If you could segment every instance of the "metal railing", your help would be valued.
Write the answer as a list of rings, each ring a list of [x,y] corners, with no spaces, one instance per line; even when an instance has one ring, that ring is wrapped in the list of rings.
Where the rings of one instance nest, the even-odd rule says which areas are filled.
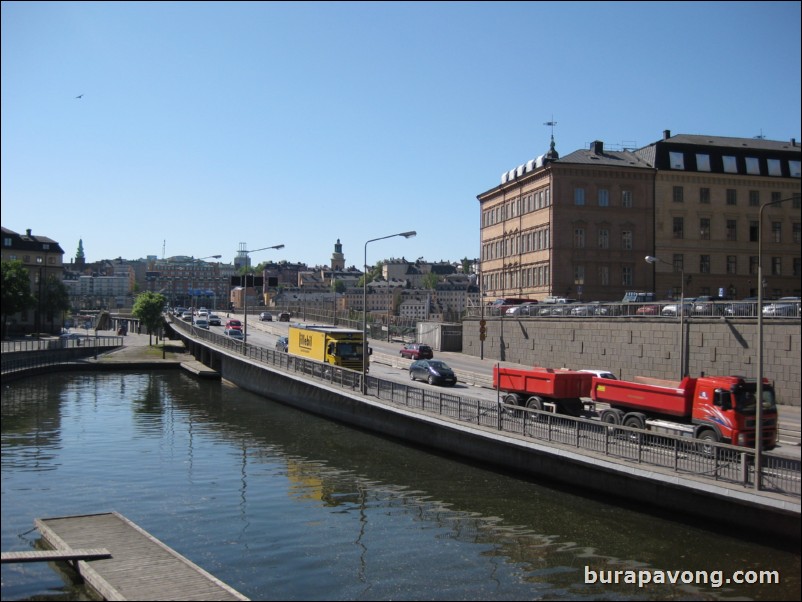
[[[49,339],[6,341],[2,341],[2,353],[0,357],[0,373],[6,374],[31,369],[60,365],[104,353],[123,346],[123,337],[117,336],[90,336],[73,339]]]
[[[614,426],[585,418],[578,418],[463,396],[449,392],[395,382],[367,375],[367,394],[383,402],[462,423],[467,423],[525,439],[532,439],[581,451],[600,454],[614,461],[620,461],[667,470],[673,473],[748,487],[754,487],[754,449],[672,435],[660,435],[647,431],[621,426]],[[355,392],[361,391],[361,373],[277,351],[248,344],[243,347],[242,342],[177,321],[178,329],[217,346],[281,370],[292,372]],[[763,455],[762,490],[800,498],[800,461],[771,455]]]

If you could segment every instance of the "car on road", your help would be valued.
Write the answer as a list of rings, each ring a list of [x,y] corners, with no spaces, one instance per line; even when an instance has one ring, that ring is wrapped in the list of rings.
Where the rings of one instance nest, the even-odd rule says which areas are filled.
[[[240,320],[236,319],[228,319],[226,322],[225,328],[226,330],[233,329],[237,329],[241,331],[242,329],[242,323]]]
[[[209,323],[208,319],[205,318],[207,317],[196,317],[193,323],[196,327],[208,330],[209,328]]]
[[[726,306],[721,302],[726,300],[726,298],[717,296],[700,296],[695,299],[692,306],[691,313],[695,316],[702,316],[717,317],[723,315]]]
[[[800,317],[800,297],[790,297],[783,297],[763,307],[763,317]]]
[[[277,317],[277,320],[283,322],[289,322],[291,316],[290,312],[280,312]]]
[[[674,317],[678,316],[679,308],[682,305],[683,309],[683,315],[686,316],[690,315],[693,303],[696,298],[690,297],[683,298],[682,304],[679,302],[675,302],[664,304],[660,312],[660,315],[669,317],[674,316]]]
[[[182,313],[181,318],[182,320],[187,322],[191,322],[193,318],[193,315],[191,311],[186,311]]]
[[[262,321],[272,321],[272,314],[268,312],[261,312],[259,315],[259,320]]]
[[[457,381],[457,377],[451,368],[444,362],[440,360],[430,359],[418,360],[412,363],[409,368],[409,372],[411,380],[424,380],[433,385],[439,385],[454,386]]]
[[[608,370],[590,369],[582,369],[578,372],[590,373],[600,378],[605,378],[614,380],[618,380],[614,374]]]
[[[639,306],[634,314],[641,316],[646,315],[661,315],[661,305],[657,304],[645,304]]]
[[[508,308],[505,315],[510,316],[533,316],[537,315],[537,301],[533,302],[528,302]]]
[[[414,360],[425,359],[429,359],[433,358],[433,351],[431,347],[427,345],[415,343],[411,343],[403,346],[400,352],[401,357]]]
[[[208,321],[210,326],[221,326],[221,317],[216,314],[213,313],[209,315]]]
[[[244,340],[244,336],[241,329],[233,328],[226,328],[224,332],[226,336],[227,336],[233,339]]]
[[[71,340],[75,340],[80,342],[83,337],[81,334],[75,333],[71,333],[67,332],[69,333],[62,333],[59,338],[62,340],[66,341]]]
[[[279,337],[275,345],[275,348],[277,351],[286,352],[288,351],[288,337],[284,336]]]

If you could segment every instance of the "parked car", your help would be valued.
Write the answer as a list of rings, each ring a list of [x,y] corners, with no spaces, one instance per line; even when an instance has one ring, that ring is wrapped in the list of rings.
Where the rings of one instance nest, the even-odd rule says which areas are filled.
[[[522,304],[511,307],[506,310],[506,316],[533,316],[537,315],[537,302],[527,302]]]
[[[289,322],[292,315],[288,312],[280,312],[277,317],[278,321],[285,322]]]
[[[691,312],[693,316],[718,316],[723,315],[725,306],[721,301],[727,300],[723,297],[715,296],[701,296],[696,298],[693,304]]]
[[[578,372],[590,373],[600,378],[605,378],[609,379],[618,380],[614,374],[608,370],[588,369],[583,369]]]
[[[277,351],[286,352],[288,351],[288,337],[284,336],[279,337],[275,345],[275,348]]]
[[[429,359],[433,358],[433,351],[430,346],[416,343],[406,344],[400,351],[401,357],[414,360],[425,359]]]
[[[430,384],[439,384],[451,386],[455,385],[457,381],[457,377],[451,368],[444,362],[440,360],[429,359],[427,360],[417,360],[410,365],[409,372],[411,380],[421,379],[426,381]]]
[[[209,328],[209,321],[204,317],[196,317],[196,318],[193,323],[196,327],[208,330]]]
[[[68,333],[62,333],[59,338],[62,340],[74,340],[79,341],[84,337],[80,334],[76,333],[72,333],[66,332]]]
[[[211,313],[213,314],[210,314],[208,319],[210,327],[211,326],[221,326],[221,318],[217,314]]]
[[[757,297],[748,297],[739,301],[730,303],[724,307],[724,315],[728,317],[757,317]]]
[[[584,317],[598,315],[604,315],[603,310],[602,312],[603,307],[599,301],[573,305],[575,306],[571,307],[570,315]]]
[[[272,321],[272,314],[268,312],[260,312],[259,317],[260,321]]]
[[[645,304],[639,306],[636,311],[636,315],[661,315],[661,305],[657,304]]]
[[[763,317],[800,317],[800,297],[788,297],[783,297],[778,300],[763,307]]]
[[[242,324],[240,320],[236,319],[228,319],[226,322],[225,328],[226,330],[233,329],[237,329],[241,331],[242,329]]]
[[[663,306],[660,313],[663,316],[679,316],[679,310],[680,302],[675,302],[673,303],[669,303]],[[685,297],[682,302],[683,312],[684,317],[690,315],[695,298],[691,297],[689,298]]]
[[[237,339],[242,340],[245,338],[241,329],[233,328],[226,328],[224,332],[225,335],[233,339]]]

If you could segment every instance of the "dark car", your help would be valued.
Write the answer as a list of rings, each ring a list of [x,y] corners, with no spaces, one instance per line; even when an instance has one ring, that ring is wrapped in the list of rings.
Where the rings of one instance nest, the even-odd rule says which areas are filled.
[[[764,306],[762,312],[764,317],[800,317],[800,297],[792,297],[783,297],[769,304]]]
[[[440,360],[428,359],[430,360],[417,360],[410,365],[409,372],[411,380],[421,379],[426,381],[430,384],[453,386],[456,384],[457,380],[456,376],[452,369],[444,362]]]
[[[268,312],[260,312],[259,317],[260,321],[272,321],[272,314]]]
[[[746,298],[727,305],[724,310],[724,315],[731,317],[757,317],[757,297],[748,297]]]
[[[288,351],[288,337],[284,336],[279,337],[275,345],[275,348],[277,351],[286,352]]]
[[[406,344],[400,351],[401,357],[414,360],[425,359],[429,359],[433,358],[433,351],[431,347],[427,345],[413,343],[411,344]]]
[[[289,322],[290,320],[291,314],[288,312],[280,312],[277,317],[278,321],[285,322]]]

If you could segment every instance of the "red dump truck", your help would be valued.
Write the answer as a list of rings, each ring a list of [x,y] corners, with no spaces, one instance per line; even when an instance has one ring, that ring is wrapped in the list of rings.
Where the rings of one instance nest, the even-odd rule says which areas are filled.
[[[503,403],[539,410],[549,409],[566,415],[595,418],[612,425],[620,425],[676,435],[690,436],[709,441],[720,441],[754,448],[756,417],[756,381],[737,376],[715,376],[685,377],[680,383],[637,377],[635,382],[600,378],[591,374],[569,370],[540,368],[526,369],[495,367],[494,371],[494,386],[504,393]],[[774,390],[764,378],[762,412],[764,449],[774,449],[777,437],[777,415]],[[587,398],[589,407],[602,402],[610,407],[598,411],[594,408],[584,412]]]

